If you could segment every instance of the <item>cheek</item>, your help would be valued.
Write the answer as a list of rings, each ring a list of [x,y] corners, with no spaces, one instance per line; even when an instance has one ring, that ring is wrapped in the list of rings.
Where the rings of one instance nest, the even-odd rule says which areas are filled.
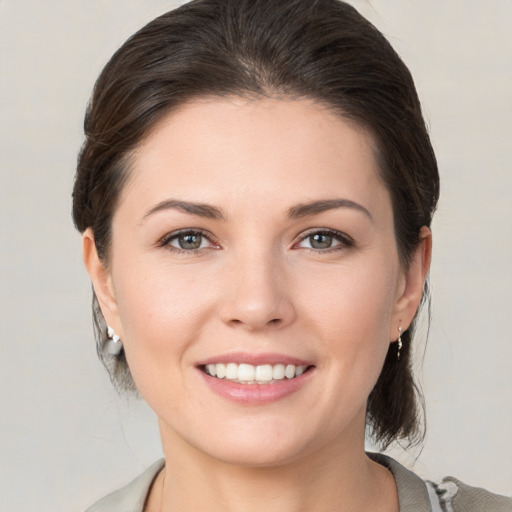
[[[203,286],[203,280],[201,276],[196,270],[177,266],[165,265],[165,258],[140,257],[131,262],[128,258],[118,267],[120,271],[113,273],[115,285],[115,292],[118,299],[119,311],[125,335],[142,334],[149,331],[160,334],[156,337],[170,336],[180,338],[187,334],[189,328],[194,325],[200,326],[196,317],[201,313],[201,308],[208,296],[208,288]]]
[[[199,339],[207,326],[213,300],[211,296],[212,291],[203,285],[201,277],[197,272],[191,272],[145,261],[143,258],[132,264],[129,260],[118,267],[119,271],[113,273],[122,329],[122,337],[129,366],[139,391],[144,395],[143,389],[150,382],[169,378],[173,368],[186,366],[187,348]],[[173,375],[180,374],[174,370]]]
[[[380,332],[381,328],[388,325],[391,319],[397,292],[397,285],[399,280],[398,265],[394,265],[392,260],[376,262],[372,265],[357,261],[342,267],[328,269],[314,275],[303,271],[300,288],[296,291],[297,295],[303,297],[302,304],[304,312],[312,312],[312,317],[318,320],[320,324],[333,331],[360,333],[353,339],[365,338],[364,333],[373,333]],[[382,331],[382,335],[387,339],[387,331]]]
[[[392,318],[399,274],[398,265],[394,265],[392,260],[388,260],[385,264],[378,261],[374,265],[358,264],[332,270],[322,278],[317,275],[316,284],[304,282],[297,294],[308,298],[302,302],[302,315],[310,329],[317,333],[319,343],[323,344],[323,351],[327,356],[324,364],[337,365],[336,372],[340,375],[349,375],[352,380],[370,391],[380,372],[390,343],[389,334]],[[327,283],[323,287],[318,285],[322,282]]]

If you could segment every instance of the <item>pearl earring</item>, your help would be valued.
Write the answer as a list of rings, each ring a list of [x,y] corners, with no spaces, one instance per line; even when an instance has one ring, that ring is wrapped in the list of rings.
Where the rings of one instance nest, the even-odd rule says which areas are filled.
[[[107,333],[109,340],[108,339],[107,349],[108,353],[114,356],[116,356],[121,352],[122,348],[122,343],[119,336],[115,332],[113,328],[107,325]]]

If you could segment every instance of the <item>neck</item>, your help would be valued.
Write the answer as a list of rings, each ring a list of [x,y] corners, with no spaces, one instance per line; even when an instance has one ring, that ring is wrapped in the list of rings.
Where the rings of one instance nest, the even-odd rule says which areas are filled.
[[[265,510],[269,512],[303,512],[317,510],[324,512],[351,512],[355,511],[394,512],[398,510],[397,494],[393,478],[388,470],[368,459],[364,452],[364,439],[359,440],[349,439],[340,440],[299,459],[272,467],[246,467],[222,462],[192,448],[179,445],[185,442],[174,439],[168,443],[163,436],[166,466],[155,483],[146,511],[170,512],[176,510],[190,512],[204,509],[206,504],[210,512],[236,512],[242,509],[246,512]]]

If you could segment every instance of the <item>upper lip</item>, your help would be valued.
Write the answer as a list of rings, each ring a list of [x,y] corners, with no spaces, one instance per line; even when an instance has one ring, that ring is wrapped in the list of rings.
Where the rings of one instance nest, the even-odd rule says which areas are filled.
[[[204,366],[210,364],[221,364],[225,363],[248,364],[255,366],[268,364],[269,365],[283,364],[287,365],[304,366],[311,366],[312,362],[292,356],[278,353],[261,353],[259,354],[240,352],[229,353],[213,356],[198,362],[197,366]]]

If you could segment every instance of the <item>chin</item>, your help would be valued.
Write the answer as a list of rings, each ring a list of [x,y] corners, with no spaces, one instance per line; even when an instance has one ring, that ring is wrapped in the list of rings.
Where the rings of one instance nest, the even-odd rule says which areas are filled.
[[[266,468],[284,466],[309,455],[318,447],[318,438],[303,425],[287,425],[286,422],[274,421],[274,425],[262,425],[258,422],[253,422],[249,425],[230,426],[226,428],[219,428],[217,432],[212,428],[207,435],[188,439],[187,442],[194,445],[204,455],[211,459],[227,464],[242,467]]]
[[[297,447],[293,447],[275,443],[270,446],[254,446],[254,442],[249,445],[245,444],[232,444],[214,451],[211,449],[204,453],[211,458],[230,465],[251,468],[269,468],[285,466],[304,456],[303,450]]]

